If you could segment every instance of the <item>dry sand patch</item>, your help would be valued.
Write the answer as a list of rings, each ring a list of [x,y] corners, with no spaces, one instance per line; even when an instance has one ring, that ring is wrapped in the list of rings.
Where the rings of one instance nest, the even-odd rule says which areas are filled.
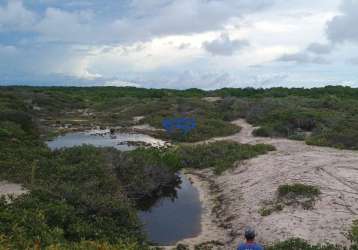
[[[278,150],[237,164],[237,167],[218,176],[213,175],[211,171],[206,170],[200,171],[192,171],[191,175],[197,175],[193,182],[200,182],[209,183],[214,189],[206,188],[202,206],[216,209],[216,214],[211,212],[211,222],[217,226],[213,230],[204,226],[202,234],[195,238],[183,241],[192,245],[200,242],[216,240],[224,242],[226,246],[221,249],[233,249],[242,238],[241,232],[246,225],[254,226],[258,233],[258,240],[264,243],[284,240],[293,237],[299,237],[314,243],[322,243],[326,242],[350,245],[344,233],[348,231],[353,220],[358,218],[358,152],[323,147],[309,146],[303,142],[284,139],[266,138],[258,138],[252,136],[253,127],[245,121],[240,119],[232,123],[242,127],[240,133],[228,137],[216,138],[206,141],[229,140],[250,144],[263,143],[274,145]],[[308,210],[295,206],[289,206],[268,216],[262,217],[259,212],[266,201],[275,199],[277,187],[287,183],[301,183],[318,186],[322,192],[313,209]],[[206,184],[200,183],[196,185],[200,188]],[[212,207],[218,202],[220,206]],[[208,217],[202,216],[207,221]]]

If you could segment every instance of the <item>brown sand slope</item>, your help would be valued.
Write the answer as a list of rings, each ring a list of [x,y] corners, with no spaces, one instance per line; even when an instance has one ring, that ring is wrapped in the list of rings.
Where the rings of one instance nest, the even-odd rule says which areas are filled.
[[[256,228],[258,233],[258,239],[264,243],[282,240],[292,237],[300,237],[313,243],[324,242],[338,243],[346,245],[350,243],[343,234],[350,228],[353,219],[358,219],[358,152],[329,148],[310,146],[302,142],[283,139],[261,138],[253,137],[252,132],[254,128],[243,120],[238,120],[233,123],[242,127],[241,132],[235,135],[223,138],[218,138],[210,140],[232,140],[249,144],[265,143],[274,145],[278,150],[238,164],[236,168],[228,171],[220,176],[215,176],[208,170],[191,172],[196,177],[192,178],[197,184],[203,194],[205,207],[215,204],[214,211],[206,209],[203,218],[203,232],[198,238],[185,240],[186,243],[196,243],[205,241],[216,240],[224,242],[226,246],[221,249],[233,249],[241,239],[241,233],[245,225],[250,225]],[[305,210],[300,207],[287,207],[282,211],[273,213],[267,217],[263,217],[259,214],[259,210],[265,201],[274,199],[278,185],[296,182],[319,186],[322,194],[312,210]],[[210,221],[217,226],[211,228],[206,226]]]

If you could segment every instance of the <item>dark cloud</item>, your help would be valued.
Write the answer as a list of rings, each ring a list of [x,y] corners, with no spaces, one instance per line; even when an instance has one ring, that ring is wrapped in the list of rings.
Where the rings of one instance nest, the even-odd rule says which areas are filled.
[[[318,56],[313,56],[307,53],[302,52],[302,53],[289,54],[285,54],[279,58],[278,57],[277,61],[286,62],[293,62],[301,64],[309,64],[307,63],[314,64],[329,64],[330,62],[326,59],[324,57]]]
[[[347,41],[354,42],[358,42],[358,31],[357,27],[358,21],[358,1],[354,0],[344,0],[341,8],[342,14],[335,17],[328,23],[327,28],[327,35],[330,40],[335,43],[339,43]]]
[[[210,42],[207,42],[203,43],[203,48],[209,52],[214,55],[229,56],[233,54],[237,51],[247,46],[249,46],[249,42],[246,40],[233,40],[227,35],[229,34],[222,34],[219,38]]]
[[[179,49],[181,50],[186,49],[190,47],[190,43],[183,43],[179,45],[178,48]]]
[[[311,52],[317,54],[328,54],[333,51],[333,46],[334,45],[330,44],[313,43],[309,45],[306,50],[309,52]]]

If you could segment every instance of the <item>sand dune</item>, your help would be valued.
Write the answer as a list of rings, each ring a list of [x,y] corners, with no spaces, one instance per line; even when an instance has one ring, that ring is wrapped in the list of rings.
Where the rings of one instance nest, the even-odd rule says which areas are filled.
[[[250,225],[256,228],[258,232],[258,240],[265,243],[286,239],[292,237],[300,237],[314,243],[329,242],[350,245],[344,234],[350,227],[353,220],[358,218],[358,152],[306,145],[304,142],[294,141],[285,139],[259,138],[252,136],[253,127],[243,120],[238,120],[232,123],[242,127],[241,132],[232,136],[221,138],[215,138],[208,141],[223,140],[232,140],[237,142],[254,144],[259,143],[271,144],[276,147],[276,151],[237,164],[236,168],[225,172],[220,176],[214,176],[210,170],[197,171],[192,170],[189,174],[197,187],[201,189],[203,204],[205,211],[203,215],[203,227],[202,234],[195,238],[182,241],[191,245],[206,241],[217,240],[224,243],[226,247],[218,247],[218,249],[233,249],[242,238],[241,232],[246,225]],[[275,212],[268,216],[263,217],[259,214],[259,210],[265,201],[274,199],[278,185],[297,182],[319,186],[321,190],[321,195],[312,210],[305,210],[300,207],[286,207],[281,211]]]

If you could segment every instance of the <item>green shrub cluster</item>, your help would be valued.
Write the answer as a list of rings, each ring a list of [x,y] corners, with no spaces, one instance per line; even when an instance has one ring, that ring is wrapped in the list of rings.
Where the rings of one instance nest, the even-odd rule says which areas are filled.
[[[335,245],[312,245],[305,241],[301,239],[292,239],[277,243],[273,245],[266,247],[267,250],[349,250],[346,248],[341,246]],[[351,248],[351,250],[356,250],[356,248]]]
[[[219,174],[228,169],[232,167],[236,161],[244,160],[249,159],[276,149],[273,146],[264,144],[251,145],[245,144],[240,144],[235,142],[229,141],[217,141],[217,142],[193,145],[184,145],[179,147],[178,152],[184,168],[196,168],[200,169],[209,168],[213,168],[215,173]]]
[[[328,244],[322,244],[314,245],[310,244],[306,241],[298,238],[293,238],[295,239],[290,239],[285,241],[279,242],[266,247],[265,249],[270,250],[358,250],[358,246],[357,243],[352,242],[354,243],[349,247],[342,246],[338,245]]]
[[[269,216],[274,212],[283,210],[284,206],[299,205],[305,209],[312,209],[317,198],[320,194],[319,188],[315,186],[298,183],[288,184],[280,185],[277,190],[277,196],[274,200],[265,202],[258,212],[259,212],[261,216]]]
[[[301,197],[299,196],[306,197],[314,197],[319,195],[320,191],[318,187],[310,185],[308,185],[300,183],[296,183],[292,184],[286,184],[279,186],[278,190],[278,194],[279,198],[283,198],[288,196]]]

